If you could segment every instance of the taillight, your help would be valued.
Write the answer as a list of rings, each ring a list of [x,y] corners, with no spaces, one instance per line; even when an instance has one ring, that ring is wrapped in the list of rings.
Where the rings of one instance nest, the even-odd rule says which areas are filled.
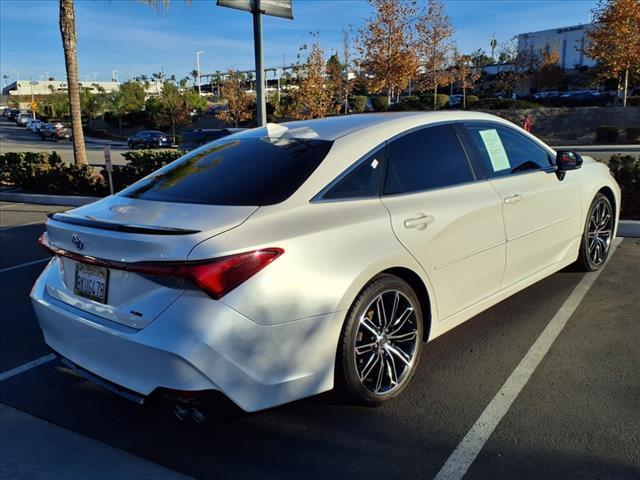
[[[214,299],[219,299],[257,273],[282,254],[284,250],[280,248],[269,248],[236,254],[209,260],[178,262],[134,262],[130,263],[117,261],[107,260],[68,251],[51,245],[45,231],[38,240],[43,247],[52,254],[69,258],[75,261],[106,267],[112,269],[129,271],[149,275],[172,276],[187,279],[199,287]]]
[[[282,254],[285,250],[278,248],[271,248],[247,252],[220,258],[205,262],[187,262],[178,267],[177,275],[190,280],[215,299],[219,299],[257,273]]]

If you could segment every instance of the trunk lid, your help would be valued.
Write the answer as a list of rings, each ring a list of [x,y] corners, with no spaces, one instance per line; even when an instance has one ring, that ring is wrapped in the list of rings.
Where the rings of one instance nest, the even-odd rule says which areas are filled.
[[[253,214],[259,207],[201,205],[151,201],[127,198],[116,195],[62,214],[51,215],[47,223],[47,240],[52,247],[85,256],[114,262],[173,261],[185,261],[191,251],[198,243],[238,226]],[[48,294],[60,301],[101,317],[138,329],[147,325],[180,296],[187,286],[183,280],[142,274],[111,268],[105,274],[106,303],[77,294],[77,271],[79,262],[73,259],[62,257],[48,278],[47,289]]]

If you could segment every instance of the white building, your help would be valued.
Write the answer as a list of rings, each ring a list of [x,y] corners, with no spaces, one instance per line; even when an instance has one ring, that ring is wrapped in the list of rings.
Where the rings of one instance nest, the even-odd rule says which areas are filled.
[[[11,83],[2,89],[2,96],[29,95],[47,95],[54,93],[67,92],[67,81],[38,81],[32,85],[29,80],[19,80]],[[102,87],[107,94],[119,89],[120,83],[112,81],[80,81],[81,89],[86,89],[93,92],[97,92],[99,87]],[[162,88],[162,83],[155,81],[145,83],[145,89],[148,96],[158,94]]]
[[[556,49],[560,57],[560,66],[564,69],[572,69],[583,66],[593,66],[597,63],[581,51],[585,48],[586,37],[586,33],[593,28],[593,24],[578,25],[534,32],[526,33],[518,35],[518,53],[539,54],[540,51],[548,46],[553,49]]]

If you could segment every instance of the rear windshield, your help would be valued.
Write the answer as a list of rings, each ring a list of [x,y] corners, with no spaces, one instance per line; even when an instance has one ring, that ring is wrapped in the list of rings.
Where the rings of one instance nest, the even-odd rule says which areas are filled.
[[[331,141],[322,140],[270,138],[243,138],[239,139],[223,138],[188,154],[124,190],[119,194],[132,198],[170,202],[221,205],[256,206],[270,205],[282,202],[292,195],[313,172],[326,156],[332,145]]]

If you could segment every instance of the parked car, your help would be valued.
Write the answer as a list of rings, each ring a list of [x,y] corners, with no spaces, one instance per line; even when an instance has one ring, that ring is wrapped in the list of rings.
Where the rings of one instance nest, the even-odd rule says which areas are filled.
[[[185,152],[188,152],[200,146],[228,135],[244,130],[241,128],[225,128],[221,129],[198,129],[188,130],[181,133],[181,140],[178,149]]]
[[[33,120],[33,114],[31,113],[20,113],[16,118],[16,123],[18,126],[22,126],[26,127],[27,123],[32,120]]]
[[[341,116],[271,125],[226,136],[188,154],[118,193],[82,207],[50,216],[39,242],[54,255],[30,293],[47,344],[75,371],[140,404],[152,396],[192,401],[216,389],[245,410],[255,411],[326,391],[338,384],[353,399],[366,405],[377,405],[399,395],[411,381],[426,343],[493,305],[570,264],[586,272],[603,267],[617,231],[621,191],[606,165],[568,151],[555,151],[530,133],[499,117],[476,112],[443,112]]]
[[[453,107],[460,106],[462,103],[463,99],[463,95],[458,94],[454,94],[449,96],[449,106]]]
[[[43,123],[41,120],[37,119],[32,119],[27,122],[26,127],[29,130],[34,133],[38,133]]]
[[[39,131],[40,135],[43,140],[50,139],[54,141],[65,139],[71,139],[72,135],[70,129],[61,123],[56,123],[52,124],[45,124]]]
[[[10,120],[14,120],[15,122],[15,118],[22,112],[18,109],[9,109],[6,113],[5,111],[5,116]]]
[[[171,136],[170,136],[163,132],[159,131],[141,131],[128,138],[127,143],[130,149],[139,148],[152,148],[171,147],[173,144]]]

